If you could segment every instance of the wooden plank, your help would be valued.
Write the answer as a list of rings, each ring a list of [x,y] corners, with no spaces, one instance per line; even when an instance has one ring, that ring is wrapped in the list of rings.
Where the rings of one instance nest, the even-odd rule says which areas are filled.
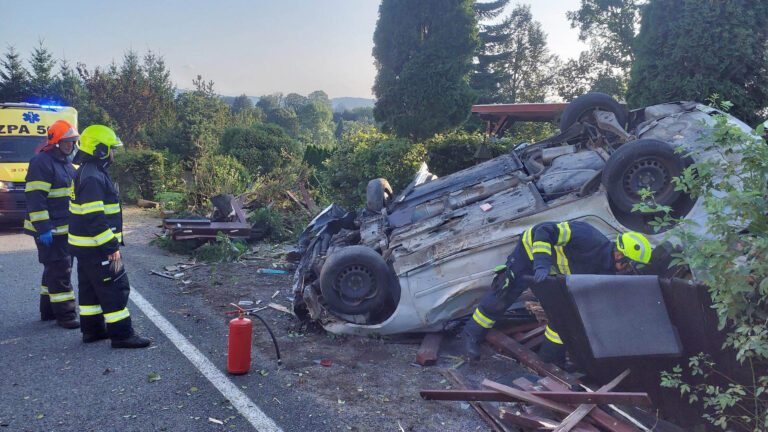
[[[540,326],[529,331],[522,333],[517,333],[512,336],[517,342],[524,343],[538,336],[543,335],[546,329],[546,326]]]
[[[589,417],[595,419],[601,419],[603,423],[600,425],[608,425],[604,427],[613,432],[640,432],[637,428],[629,425],[617,419],[601,409],[597,408],[592,410],[589,414]],[[546,377],[539,380],[538,384],[551,391],[566,391],[569,389],[561,383],[549,377]]]
[[[486,402],[478,402],[476,403],[472,403],[471,405],[491,428],[496,432],[517,432],[507,427],[501,420],[495,412],[499,411],[490,404]],[[467,390],[469,386],[465,378],[457,371],[450,369],[445,369],[440,372],[454,383],[458,387]]]
[[[515,358],[522,364],[539,374],[549,376],[558,380],[570,386],[580,383],[577,377],[551,364],[543,362],[534,352],[498,331],[491,329],[487,335],[486,340],[506,354]]]
[[[523,346],[528,349],[533,350],[537,348],[544,342],[545,337],[544,335],[540,335],[524,343]]]
[[[436,363],[441,342],[443,337],[441,333],[429,333],[424,337],[416,357],[416,362],[421,365],[424,366],[432,365]]]
[[[542,429],[551,430],[556,426],[557,421],[543,417],[533,415],[522,412],[521,410],[510,407],[500,407],[500,418],[513,424],[524,428],[533,429]]]
[[[567,405],[549,401],[545,399],[530,394],[524,391],[518,390],[486,379],[481,383],[484,387],[499,391],[508,395],[513,396],[522,401],[541,406],[556,412],[567,415],[571,413],[573,409]],[[629,426],[601,410],[592,410],[584,421],[589,422],[613,432],[639,432],[636,428]]]
[[[595,404],[581,404],[559,424],[554,430],[556,432],[569,432],[585,417],[598,405]],[[625,371],[608,383],[600,388],[597,392],[608,392],[614,388],[630,374],[630,370],[626,369]]]
[[[513,381],[513,384],[519,387],[523,390],[530,392],[534,392],[542,387],[536,385],[524,377],[521,377]],[[572,432],[600,432],[597,428],[585,422],[581,422]],[[541,410],[541,408],[536,406],[529,406],[529,410],[528,414],[532,415],[534,410],[537,409]],[[559,423],[554,420],[555,426]],[[566,391],[565,393],[570,393]]]
[[[581,404],[613,404],[651,407],[652,405],[647,393],[633,392],[592,392],[550,391],[536,391],[522,388],[532,394],[556,402],[576,405]],[[456,390],[424,389],[420,391],[421,397],[426,400],[478,401],[511,402],[518,399],[493,390]]]
[[[530,331],[531,330],[539,327],[543,324],[536,322],[527,322],[529,323],[521,324],[516,326],[510,327],[505,327],[499,328],[497,329],[505,334],[512,334]]]

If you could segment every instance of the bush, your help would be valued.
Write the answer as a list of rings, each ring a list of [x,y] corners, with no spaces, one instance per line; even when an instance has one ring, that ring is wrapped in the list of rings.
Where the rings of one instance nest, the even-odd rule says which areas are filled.
[[[485,138],[479,134],[471,134],[464,132],[455,132],[448,134],[435,136],[424,143],[427,153],[427,160],[431,172],[439,176],[444,176],[469,167],[479,162],[475,157],[476,150],[482,145]],[[486,144],[492,158],[507,152],[507,148],[497,141],[489,140]]]
[[[239,260],[241,256],[249,252],[249,247],[243,240],[237,239],[233,240],[221,232],[218,232],[215,242],[205,244],[195,249],[193,255],[199,259],[208,262],[227,262]]]
[[[213,155],[211,156],[205,156],[196,162],[193,170],[194,182],[192,188],[193,200],[195,204],[206,204],[211,197],[221,194],[229,194],[238,195],[244,192],[248,188],[250,181],[250,176],[245,167],[234,158],[230,156],[220,155]]]
[[[413,178],[426,154],[423,144],[415,143],[403,138],[397,138],[374,131],[359,131],[344,135],[339,145],[327,162],[327,182],[330,198],[350,209],[358,208],[364,202],[366,187],[369,180],[381,177],[388,180],[395,193],[403,189]]]
[[[255,210],[249,220],[252,226],[252,239],[265,241],[275,243],[291,240],[294,238],[294,231],[290,230],[285,216],[280,212],[267,208],[261,208]],[[292,225],[297,226],[294,222]]]
[[[155,200],[161,203],[166,210],[171,210],[175,212],[179,212],[185,210],[188,204],[188,195],[184,193],[178,192],[162,192],[155,195]]]
[[[155,194],[163,190],[165,178],[163,155],[157,151],[137,149],[118,150],[115,156],[115,160],[109,170],[111,176],[119,186],[121,198],[128,202],[134,202],[141,198],[151,200],[155,198]]]
[[[225,131],[220,140],[222,152],[234,157],[247,168],[249,172],[255,175],[262,175],[267,174],[278,168],[285,166],[291,158],[301,158],[301,146],[289,136],[285,132],[280,126],[273,124],[257,124],[249,128],[232,127]]]

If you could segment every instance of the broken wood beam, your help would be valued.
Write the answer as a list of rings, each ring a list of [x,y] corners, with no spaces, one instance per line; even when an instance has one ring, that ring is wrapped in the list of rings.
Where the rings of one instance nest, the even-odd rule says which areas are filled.
[[[596,408],[589,413],[589,417],[597,419],[598,418],[602,419],[605,423],[611,426],[605,428],[612,432],[639,432],[639,429],[624,422],[614,417],[602,409]],[[568,388],[560,382],[550,377],[545,377],[536,382],[550,391],[568,391]]]
[[[543,407],[562,414],[568,415],[574,410],[570,406],[554,402],[549,401],[543,398],[532,395],[525,391],[515,389],[493,381],[486,379],[482,382],[482,386],[507,394],[525,402]],[[629,426],[616,419],[603,411],[593,410],[584,420],[614,432],[637,432],[637,429]],[[595,415],[600,412],[604,415]]]
[[[594,404],[581,404],[558,425],[554,430],[554,432],[569,432],[585,417],[598,405]],[[598,392],[609,392],[619,384],[630,374],[630,370],[627,369],[607,384],[598,389]]]
[[[508,335],[517,333],[526,332],[539,327],[543,325],[537,322],[528,322],[526,323],[510,327],[502,327],[498,329],[500,331]]]
[[[500,418],[513,424],[524,428],[536,430],[540,429],[551,430],[556,426],[557,422],[558,421],[525,413],[520,410],[509,407],[500,407]]]
[[[637,392],[583,392],[561,391],[526,391],[530,394],[556,402],[576,405],[581,404],[595,404],[599,405],[610,404],[616,404],[646,407],[653,406],[647,393]],[[478,401],[509,402],[515,401],[518,399],[493,390],[455,390],[425,389],[420,391],[420,396],[426,400]]]
[[[537,354],[497,330],[491,329],[485,339],[506,354],[516,359],[522,364],[537,373],[554,378],[569,386],[573,386],[579,383],[579,379],[575,376],[565,371],[554,365],[542,361]]]
[[[514,432],[497,416],[498,409],[486,402],[478,402],[470,404],[481,417],[491,428],[494,432]],[[469,389],[469,385],[463,375],[454,370],[448,369],[444,369],[440,371],[444,376],[453,382],[455,386],[465,390]]]
[[[542,325],[529,331],[522,333],[513,334],[512,338],[513,337],[517,342],[524,343],[541,335],[543,335],[546,329],[546,326]]]
[[[542,334],[524,343],[523,346],[528,349],[532,350],[536,349],[544,342],[545,336]]]
[[[416,357],[416,362],[423,366],[435,365],[438,357],[438,353],[442,339],[442,333],[428,333],[424,338],[418,351]]]

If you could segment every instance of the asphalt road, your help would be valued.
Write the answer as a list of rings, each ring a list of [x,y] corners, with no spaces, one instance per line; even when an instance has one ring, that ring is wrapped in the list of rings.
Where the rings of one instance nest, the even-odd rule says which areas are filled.
[[[148,274],[149,270],[176,263],[178,259],[155,248],[129,245],[121,250],[134,292],[128,307],[137,332],[153,339],[152,348],[136,350],[111,349],[108,341],[84,345],[79,330],[67,330],[39,320],[38,299],[42,267],[37,261],[34,241],[20,232],[0,229],[0,358],[0,431],[234,431],[331,431],[352,429],[349,425],[294,393],[281,382],[281,373],[273,358],[253,352],[255,365],[270,372],[266,376],[256,373],[238,376],[226,375],[227,319],[207,305],[203,298],[176,295],[179,288],[170,281]],[[158,375],[160,379],[150,383],[150,374]]]

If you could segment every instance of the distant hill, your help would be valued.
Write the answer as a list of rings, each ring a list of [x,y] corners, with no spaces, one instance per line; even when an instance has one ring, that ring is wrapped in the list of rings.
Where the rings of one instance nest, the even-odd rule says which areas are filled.
[[[356,108],[365,107],[373,107],[375,103],[374,99],[363,98],[347,97],[341,97],[339,98],[331,98],[333,112],[334,111],[338,111],[351,110]]]

